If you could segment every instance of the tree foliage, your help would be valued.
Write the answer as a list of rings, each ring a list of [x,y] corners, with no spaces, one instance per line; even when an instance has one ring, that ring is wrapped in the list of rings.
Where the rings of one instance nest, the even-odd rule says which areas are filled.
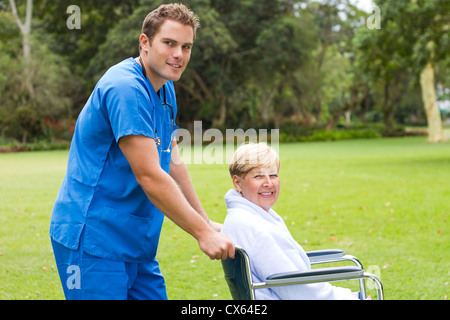
[[[357,34],[354,38],[354,44],[358,54],[358,58],[362,71],[370,78],[372,83],[383,88],[382,108],[386,126],[389,132],[393,130],[392,122],[395,111],[406,92],[414,92],[420,85],[423,89],[424,83],[421,74],[427,66],[432,69],[436,65],[448,65],[450,61],[448,55],[449,35],[450,23],[448,19],[448,13],[450,9],[449,1],[437,0],[399,1],[395,2],[383,0],[378,0],[383,16],[383,28],[376,32],[363,28],[359,29]],[[439,138],[429,138],[437,141],[445,139],[442,130],[441,117],[435,105],[435,101],[431,101],[428,109],[426,98],[423,103],[429,126],[429,133],[440,129]],[[434,92],[436,84],[432,78],[428,87]]]
[[[277,0],[180,0],[200,16],[201,24],[189,67],[176,86],[180,112],[177,121],[180,126],[192,129],[194,120],[202,120],[205,128],[212,126],[218,128],[279,128],[289,134],[309,128],[332,129],[351,118],[355,122],[383,121],[386,133],[395,133],[395,123],[426,118],[420,99],[419,74],[427,63],[433,63],[436,81],[444,89],[449,87],[448,22],[449,2],[444,0],[390,1],[375,1],[381,9],[381,29],[369,28],[366,22],[372,13],[361,11],[348,0]],[[76,118],[98,80],[108,68],[126,58],[138,56],[138,40],[143,19],[150,11],[168,0],[112,0],[107,2],[90,0],[76,1],[81,11],[81,29],[69,30],[66,24],[68,18],[67,7],[74,2],[67,0],[57,1],[33,1],[33,22],[31,26],[31,62],[26,66],[21,58],[22,38],[7,1],[0,1],[0,134],[24,140],[50,134],[49,126]],[[19,15],[25,15],[26,0],[16,0]]]

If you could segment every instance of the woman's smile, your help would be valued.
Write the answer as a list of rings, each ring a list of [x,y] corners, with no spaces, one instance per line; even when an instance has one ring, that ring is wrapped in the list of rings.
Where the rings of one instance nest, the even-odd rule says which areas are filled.
[[[242,177],[235,176],[234,181],[236,189],[246,198],[252,202],[258,205],[267,211],[274,205],[278,198],[280,187],[280,183],[277,166],[273,165],[271,168],[263,167],[258,167],[251,170]]]

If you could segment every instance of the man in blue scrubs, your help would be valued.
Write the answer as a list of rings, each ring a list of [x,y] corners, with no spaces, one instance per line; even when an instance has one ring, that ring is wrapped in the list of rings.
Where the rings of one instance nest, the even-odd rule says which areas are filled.
[[[167,299],[164,279],[155,258],[164,214],[197,240],[201,249],[212,259],[224,259],[234,256],[234,247],[229,238],[219,232],[221,225],[210,221],[195,192],[187,170],[180,157],[174,136],[177,128],[174,123],[177,112],[177,108],[173,81],[179,80],[189,61],[199,19],[185,5],[172,4],[161,6],[149,14],[145,20],[140,38],[140,55],[137,59],[130,58],[110,68],[97,84],[78,119],[69,155],[67,172],[55,203],[52,215],[50,231],[54,253],[66,299]]]

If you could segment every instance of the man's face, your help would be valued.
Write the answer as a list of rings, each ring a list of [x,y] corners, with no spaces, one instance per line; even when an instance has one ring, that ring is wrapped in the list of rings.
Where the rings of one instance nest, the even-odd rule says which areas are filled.
[[[174,81],[179,80],[187,65],[190,59],[192,46],[194,39],[194,33],[192,27],[172,20],[166,20],[161,26],[159,31],[154,37],[151,44],[145,35],[141,35],[141,42],[144,52],[144,56],[146,63],[150,70],[148,76],[156,91],[169,80]]]

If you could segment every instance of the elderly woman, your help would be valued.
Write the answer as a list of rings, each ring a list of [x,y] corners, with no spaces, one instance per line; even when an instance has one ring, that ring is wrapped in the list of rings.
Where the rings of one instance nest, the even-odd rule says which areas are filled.
[[[239,147],[233,156],[229,170],[235,190],[229,190],[225,196],[226,205],[228,209],[222,232],[230,237],[234,244],[243,247],[250,257],[253,281],[262,282],[269,275],[282,272],[310,270],[310,262],[303,248],[294,240],[281,217],[271,208],[278,199],[280,192],[280,181],[279,177],[280,161],[275,151],[264,143],[246,144]],[[349,290],[333,286],[328,283],[309,284],[260,289],[256,290],[256,299],[286,300],[291,299],[312,299],[316,300],[323,299],[357,299],[357,295]]]

